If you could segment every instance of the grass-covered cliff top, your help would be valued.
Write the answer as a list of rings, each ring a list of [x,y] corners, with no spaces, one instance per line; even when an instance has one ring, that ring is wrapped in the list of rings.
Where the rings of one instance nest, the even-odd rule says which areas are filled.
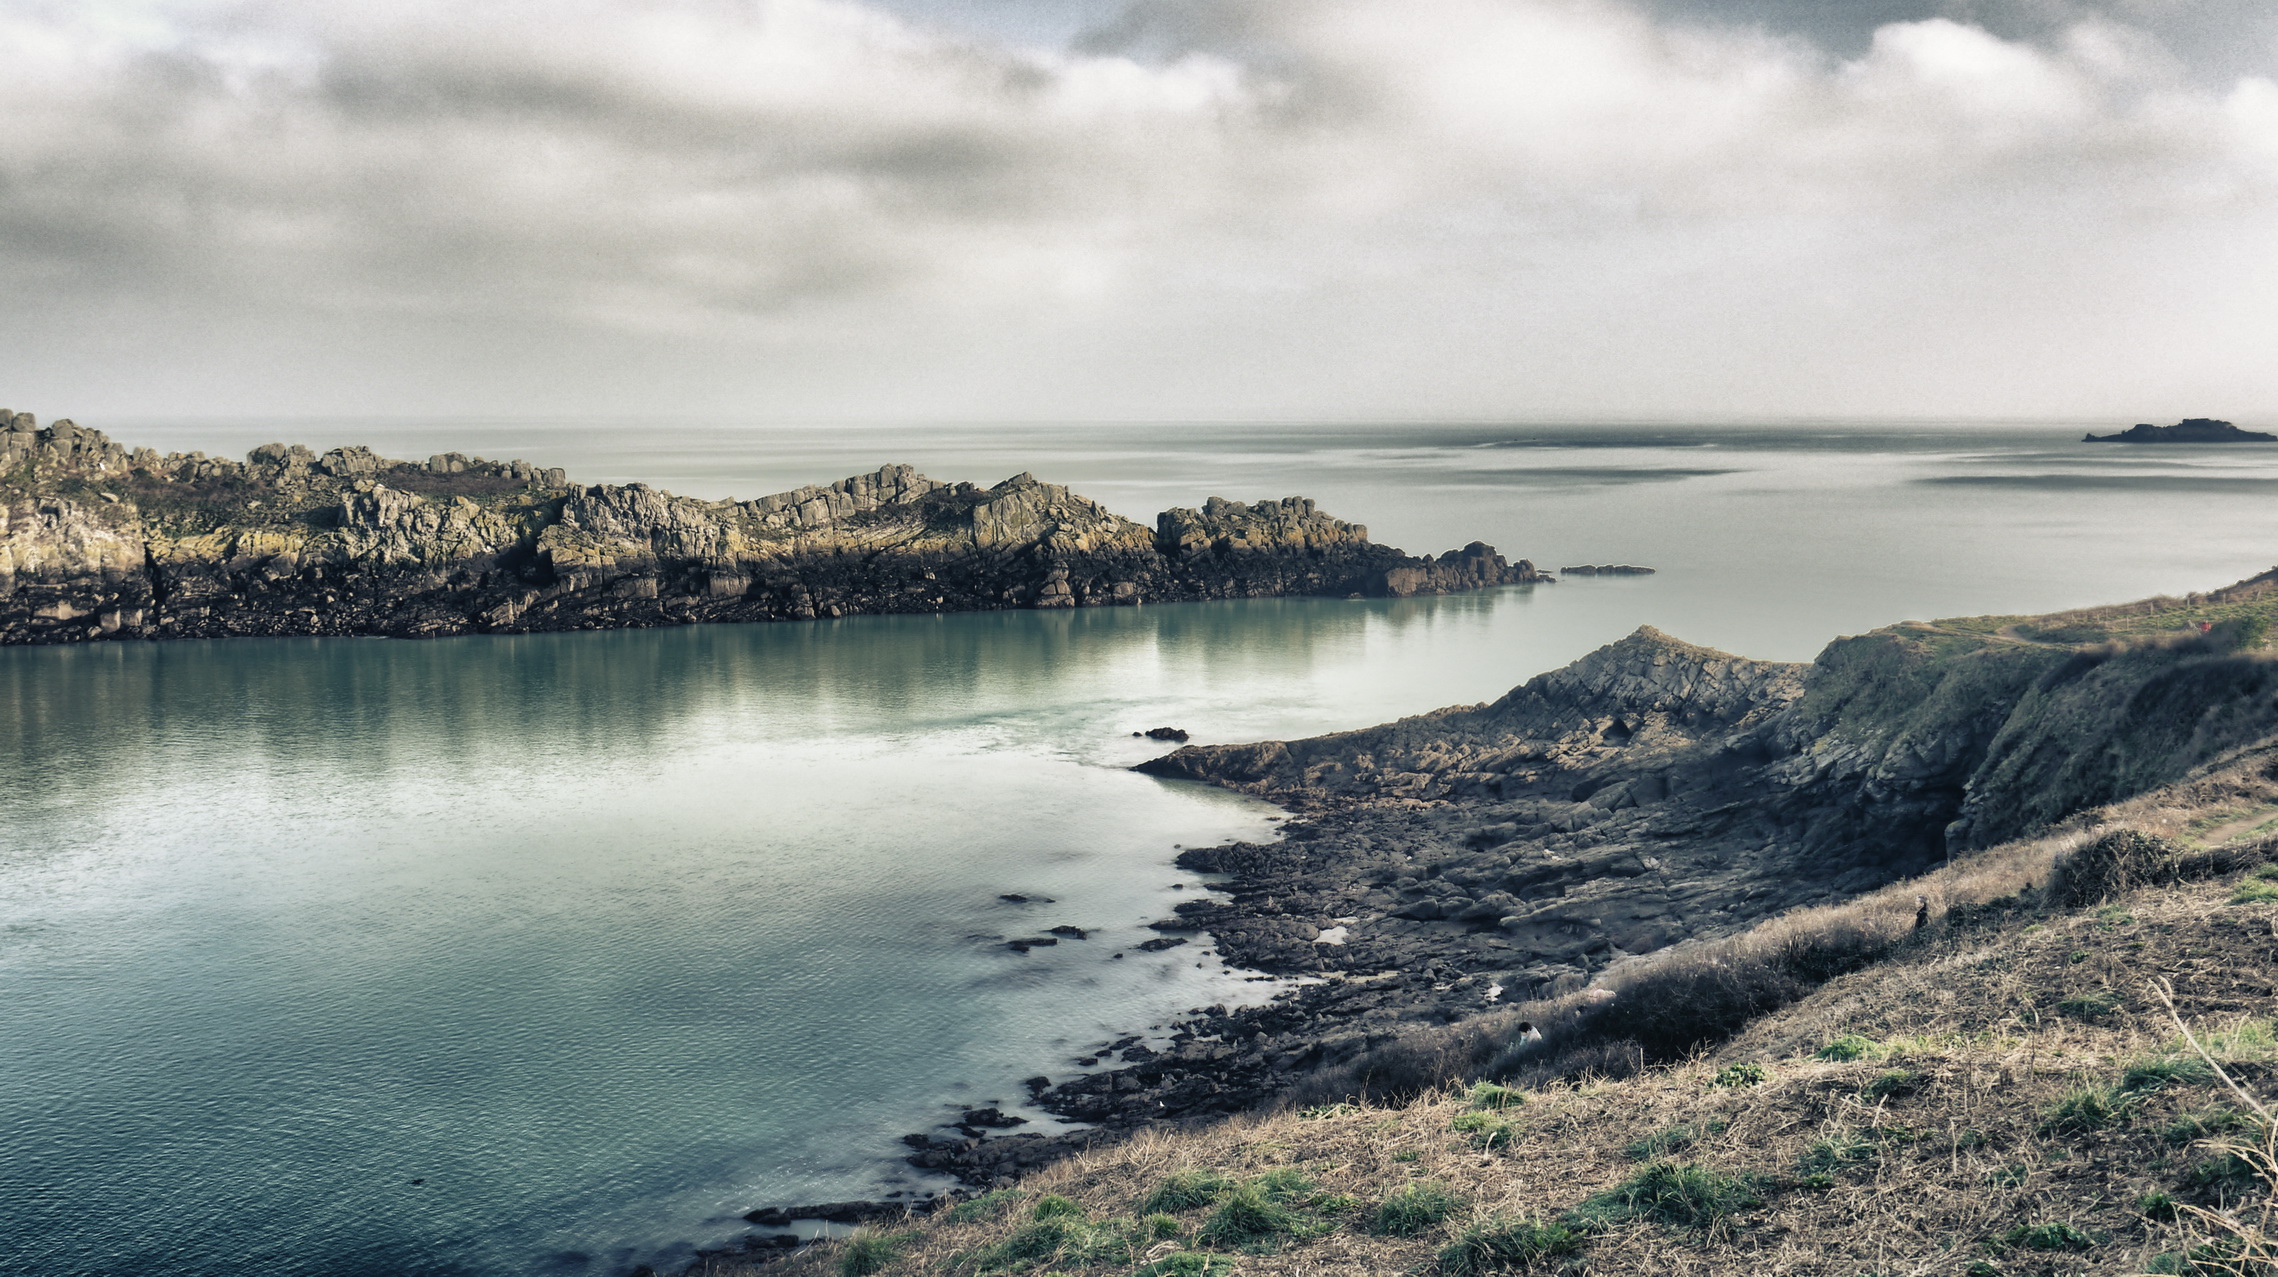
[[[766,1267],[774,1274],[1254,1274],[1547,1272],[1753,1274],[2272,1273],[2273,1124],[2261,1104],[2278,1067],[2278,995],[2268,971],[2278,931],[2277,746],[2238,753],[2188,781],[1840,906],[1775,920],[1734,939],[1641,958],[1574,1002],[1575,1015],[1649,1014],[1705,998],[1761,1008],[1732,1039],[1684,1062],[1646,1069],[1610,1056],[1589,1068],[1525,1040],[1511,1012],[1411,1043],[1409,1075],[1339,1096],[1329,1084],[1278,1112],[1193,1130],[1146,1132],[925,1220],[873,1230]],[[697,1270],[725,1277],[748,1266],[716,1258]]]

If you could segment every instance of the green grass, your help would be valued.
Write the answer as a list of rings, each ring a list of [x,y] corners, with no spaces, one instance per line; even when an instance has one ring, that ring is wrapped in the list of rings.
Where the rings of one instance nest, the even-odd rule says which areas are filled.
[[[1233,1188],[1232,1181],[1220,1172],[1206,1170],[1175,1172],[1157,1183],[1139,1206],[1141,1214],[1151,1214],[1192,1210],[1217,1203]]]
[[[1001,1189],[985,1193],[954,1206],[942,1217],[949,1222],[958,1224],[978,1222],[997,1218],[1009,1211],[1024,1195],[1019,1189]]]
[[[1467,1112],[1458,1115],[1450,1121],[1451,1130],[1468,1134],[1474,1147],[1486,1150],[1508,1146],[1515,1137],[1515,1126],[1510,1120],[1492,1112]]]
[[[2156,1190],[2139,1195],[2136,1205],[2139,1213],[2146,1218],[2159,1222],[2173,1222],[2178,1214],[2173,1197],[2165,1192]]]
[[[1908,1096],[1919,1090],[1924,1080],[1919,1073],[1903,1069],[1885,1070],[1863,1085],[1859,1092],[1862,1098],[1877,1102]]]
[[[837,1268],[840,1277],[869,1277],[900,1257],[902,1247],[919,1235],[913,1232],[888,1234],[861,1227],[848,1237],[840,1253]]]
[[[1655,1161],[1686,1150],[1700,1140],[1700,1134],[1693,1126],[1678,1124],[1631,1141],[1624,1149],[1625,1155],[1632,1161],[1644,1162]]]
[[[2179,1115],[2162,1128],[2162,1137],[2171,1143],[2185,1145],[2214,1136],[2238,1130],[2245,1125],[2245,1117],[2237,1111],[2220,1107],[2214,1107],[2198,1112]]]
[[[1464,1205],[1461,1199],[1440,1185],[1426,1181],[1416,1181],[1404,1185],[1381,1201],[1371,1216],[1370,1227],[1376,1233],[1393,1236],[1410,1236],[1438,1226]]]
[[[1591,1229],[1638,1221],[1712,1230],[1733,1214],[1761,1203],[1747,1183],[1707,1168],[1676,1162],[1660,1162],[1648,1166],[1623,1183],[1586,1199],[1564,1217],[1572,1224]]]
[[[1547,1259],[1570,1255],[1580,1250],[1585,1242],[1584,1234],[1562,1224],[1496,1214],[1473,1222],[1454,1240],[1440,1250],[1435,1258],[1440,1277],[1481,1277],[1486,1274],[1523,1270]]]
[[[1059,1218],[1082,1219],[1086,1213],[1081,1206],[1068,1198],[1054,1194],[1040,1198],[1031,1212],[1032,1218],[1039,1221]]]
[[[2234,905],[2278,903],[2278,883],[2257,877],[2246,880],[2237,887],[2229,898],[2229,903]]]
[[[1738,1062],[1724,1067],[1711,1077],[1709,1086],[1721,1088],[1744,1088],[1762,1084],[1770,1078],[1769,1070],[1763,1064],[1752,1062]]]
[[[1135,1271],[1132,1277],[1231,1277],[1235,1270],[1234,1262],[1227,1257],[1193,1252],[1176,1252],[1150,1262]]]
[[[1828,1177],[1834,1172],[1859,1166],[1876,1161],[1878,1151],[1874,1141],[1849,1133],[1839,1133],[1815,1140],[1799,1161],[1798,1173],[1808,1178]]]
[[[1884,1058],[1887,1052],[1881,1043],[1859,1034],[1847,1033],[1836,1038],[1820,1048],[1815,1054],[1815,1058],[1828,1061],[1845,1062]]]
[[[2088,1085],[2080,1085],[2068,1089],[2059,1099],[2042,1108],[2038,1131],[2047,1135],[2066,1135],[2079,1134],[2113,1125],[2123,1116],[2127,1103],[2126,1098],[2109,1089]]]
[[[1197,1235],[1204,1244],[1228,1248],[1239,1248],[1303,1233],[1305,1221],[1287,1205],[1275,1200],[1255,1184],[1246,1184],[1236,1189],[1221,1202]]]
[[[2198,1056],[2160,1055],[2139,1059],[2126,1066],[2116,1090],[2119,1095],[2132,1096],[2148,1094],[2183,1085],[2212,1082],[2213,1072]]]
[[[1490,1082],[1479,1082],[1471,1087],[1466,1097],[1470,1108],[1474,1110],[1497,1111],[1520,1106],[1526,1103],[1527,1097],[1522,1091]]]
[[[2122,999],[2107,991],[2080,995],[2057,1002],[2054,1009],[2060,1014],[2079,1021],[2093,1022],[2102,1020],[2112,1016],[2120,1010],[2123,1004]]]

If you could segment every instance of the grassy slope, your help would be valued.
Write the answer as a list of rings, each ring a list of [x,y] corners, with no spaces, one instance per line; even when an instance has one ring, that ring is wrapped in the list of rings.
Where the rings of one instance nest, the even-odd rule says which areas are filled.
[[[1448,1247],[1489,1220],[1573,1226],[1493,1235],[1576,1249],[1532,1264],[1540,1272],[1577,1264],[1599,1273],[2047,1274],[2171,1269],[2203,1229],[2189,1206],[2234,1208],[2264,1187],[2201,1140],[2237,1119],[2239,1105],[2181,1044],[2152,993],[2156,979],[2172,980],[2178,1005],[2252,1090],[2278,1070],[2272,959],[2278,951],[2278,901],[2231,901],[2263,892],[2250,867],[2067,909],[2051,879],[2066,856],[2111,829],[2144,830],[2246,867],[2278,852],[2262,828],[2278,815],[2278,747],[2247,750],[2190,780],[1840,907],[1778,920],[1733,941],[1655,956],[1615,983],[1627,998],[1832,928],[1888,936],[1886,955],[1759,1019],[1709,1056],[1608,1081],[1539,1070],[1523,1105],[1481,1110],[1455,1089],[1384,1107],[1337,1105],[1239,1120],[1198,1132],[1154,1132],[1051,1168],[966,1217],[917,1222],[878,1272],[1127,1274],[1143,1270],[1261,1274],[1465,1272]],[[1252,1184],[1250,1224],[1291,1229],[1241,1241],[1203,1204],[1142,1221],[1148,1193],[1182,1170]],[[1417,1183],[1443,1189],[1457,1204],[1445,1219],[1398,1237],[1376,1228],[1379,1204]],[[769,1269],[784,1275],[848,1270],[846,1246],[826,1246]],[[1661,1192],[1641,1208],[1609,1206],[1603,1195],[1644,1184]],[[1035,1219],[1046,1197],[1064,1197],[1078,1213]],[[1932,903],[1932,925],[1912,930],[1917,891]],[[2155,1193],[2183,1204],[2173,1219]]]

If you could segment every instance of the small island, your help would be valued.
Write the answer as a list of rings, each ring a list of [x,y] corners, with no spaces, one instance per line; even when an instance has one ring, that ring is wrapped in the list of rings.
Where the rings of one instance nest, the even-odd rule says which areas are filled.
[[[2244,430],[2227,421],[2204,418],[2183,419],[2174,426],[2162,427],[2143,422],[2124,432],[2107,435],[2086,434],[2083,441],[2161,444],[2184,443],[2249,443],[2278,442],[2278,435]]]

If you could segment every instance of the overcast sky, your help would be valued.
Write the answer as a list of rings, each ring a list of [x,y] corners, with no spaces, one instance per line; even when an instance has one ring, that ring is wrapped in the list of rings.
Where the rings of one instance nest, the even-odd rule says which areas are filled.
[[[337,0],[333,0],[0,0],[0,403],[49,415],[641,413],[793,419],[1224,419],[1903,415],[2278,418],[2278,7],[2267,0]]]

